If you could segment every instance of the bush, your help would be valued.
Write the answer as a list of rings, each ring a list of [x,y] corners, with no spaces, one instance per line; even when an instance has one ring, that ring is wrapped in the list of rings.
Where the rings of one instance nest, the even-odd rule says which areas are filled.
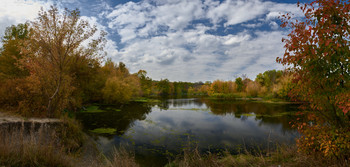
[[[333,128],[329,126],[325,125],[315,125],[303,123],[298,124],[298,129],[301,131],[302,135],[297,141],[299,151],[309,154],[320,153],[328,159],[337,159],[335,160],[344,159],[350,159],[350,128]]]

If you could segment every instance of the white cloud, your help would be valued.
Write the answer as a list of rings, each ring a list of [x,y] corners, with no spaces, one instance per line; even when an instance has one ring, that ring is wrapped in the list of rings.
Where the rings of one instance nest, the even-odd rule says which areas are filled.
[[[208,12],[208,18],[210,18],[213,22],[215,24],[224,19],[228,20],[225,24],[226,26],[231,25],[233,25],[246,22],[259,16],[260,16],[265,13],[268,9],[269,2],[264,3],[258,0],[227,0],[217,6],[210,6]]]
[[[279,69],[283,68],[275,62],[276,57],[283,55],[283,46],[281,39],[285,34],[276,22],[280,13],[293,12],[298,11],[296,5],[257,0],[227,0],[223,2],[208,0],[203,1],[199,0],[146,0],[139,2],[130,2],[116,6],[106,17],[110,20],[109,27],[115,30],[120,36],[123,47],[118,50],[117,54],[111,56],[117,61],[122,61],[129,65],[131,71],[135,72],[139,69],[145,69],[152,78],[156,79],[167,78],[174,80],[192,81],[222,79],[233,79],[233,75],[246,74],[253,80],[258,73],[275,68]],[[250,30],[236,31],[235,26],[240,24],[244,27],[252,28]],[[270,30],[256,30],[264,25],[271,28]],[[224,29],[222,33],[217,31],[220,27]],[[228,33],[229,29],[234,33]]]
[[[14,24],[25,23],[26,21],[35,19],[38,15],[39,10],[43,8],[45,9],[49,7],[51,3],[42,2],[33,0],[3,0],[1,1],[0,10],[0,38],[4,34],[6,27],[8,27]]]

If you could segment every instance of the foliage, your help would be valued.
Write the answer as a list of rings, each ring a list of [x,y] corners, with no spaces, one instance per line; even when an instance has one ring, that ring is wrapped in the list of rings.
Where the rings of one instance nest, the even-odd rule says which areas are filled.
[[[170,95],[172,91],[171,88],[171,84],[168,79],[162,79],[157,83],[157,87],[159,90],[159,94],[162,96],[166,96]]]
[[[237,77],[239,78],[236,78],[235,82],[237,86],[237,90],[238,92],[242,92],[244,88],[244,86],[243,81],[241,77]]]
[[[264,86],[268,88],[269,89],[274,85],[272,84],[276,84],[279,78],[282,77],[283,73],[283,71],[279,70],[278,71],[274,70],[268,70],[263,73],[259,73],[256,77],[255,81],[259,83],[262,86]]]
[[[350,129],[329,127],[329,126],[316,125],[312,125],[304,123],[297,124],[299,130],[303,135],[297,141],[299,147],[299,151],[305,152],[311,154],[316,152],[320,152],[328,158],[337,157],[340,159],[346,159],[350,152]]]
[[[92,39],[98,29],[90,25],[87,21],[80,19],[79,11],[66,9],[64,12],[59,12],[57,8],[52,6],[48,11],[41,10],[37,19],[32,22],[9,27],[6,31],[3,41],[3,47],[1,51],[0,62],[0,77],[2,89],[0,93],[12,93],[13,96],[6,98],[2,98],[0,103],[5,103],[10,106],[18,106],[18,110],[25,115],[30,115],[54,117],[58,117],[63,109],[79,107],[84,99],[79,95],[90,91],[92,86],[81,86],[82,82],[94,83],[92,78],[82,76],[89,72],[89,68],[98,67],[100,56],[100,52],[103,46],[105,33],[101,33],[97,39]],[[95,83],[90,85],[96,86]],[[13,86],[9,86],[10,82]]]
[[[21,53],[20,47],[18,47],[23,45],[23,41],[29,38],[29,35],[28,24],[19,24],[16,26],[14,25],[10,27],[6,28],[5,34],[2,40],[3,45],[0,51],[0,80],[10,79],[15,78],[22,78],[26,76],[28,76],[28,71],[25,69],[20,67],[19,61],[23,56]]]
[[[236,87],[237,87],[235,82],[230,81],[224,82],[226,81],[216,80],[211,84],[208,94],[211,95],[215,93],[230,94],[235,93],[236,91]]]
[[[260,89],[260,85],[257,83],[252,81],[250,82],[249,82],[246,88],[246,93],[247,91],[248,96],[255,97],[259,96],[258,95],[258,93]]]
[[[138,75],[130,75],[124,63],[119,63],[119,66],[115,65],[111,60],[108,60],[102,69],[104,71],[103,73],[107,79],[106,80],[104,88],[102,90],[103,98],[104,102],[109,104],[120,103],[124,103],[129,101],[133,98],[140,96],[140,90],[141,92],[140,83],[140,79],[136,76]]]
[[[112,77],[107,79],[105,86],[102,91],[105,102],[109,104],[118,103],[124,103],[131,100],[133,96],[133,95],[138,93],[138,89],[139,87],[137,86],[138,82],[134,77],[129,77],[124,79],[116,77]]]
[[[277,83],[272,86],[272,91],[275,97],[277,97],[283,99],[290,100],[289,95],[290,92],[295,88],[296,84],[292,82],[293,78],[293,75],[290,73],[285,73],[284,75],[279,78]]]
[[[152,79],[147,76],[146,77],[147,73],[145,70],[139,70],[137,74],[138,78],[139,76],[142,92],[142,94],[145,96],[149,96],[151,95],[152,85]]]
[[[304,136],[301,140],[300,145],[300,149],[309,151],[313,150],[320,151],[326,155],[331,152],[331,158],[342,156],[350,156],[349,152],[344,152],[340,151],[340,155],[336,153],[347,145],[338,137],[344,137],[343,132],[349,131],[350,121],[349,109],[350,79],[349,58],[350,48],[349,33],[350,9],[350,5],[348,1],[338,0],[331,1],[321,0],[316,0],[311,3],[299,6],[304,13],[305,17],[303,21],[294,20],[289,14],[282,16],[282,27],[290,27],[292,31],[284,41],[286,50],[283,58],[277,58],[277,62],[290,67],[295,73],[295,78],[294,83],[298,84],[293,89],[291,95],[293,98],[309,102],[309,106],[314,115],[313,126],[307,126],[308,129],[301,131]],[[328,139],[323,139],[318,133],[314,133],[312,129],[320,131]],[[311,146],[304,142],[311,137],[314,141]]]

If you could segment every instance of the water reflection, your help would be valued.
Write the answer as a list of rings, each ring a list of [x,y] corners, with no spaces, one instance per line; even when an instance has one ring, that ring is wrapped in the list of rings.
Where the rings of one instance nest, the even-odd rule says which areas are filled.
[[[268,144],[267,140],[280,143],[293,144],[297,132],[291,128],[288,122],[295,118],[293,112],[298,110],[296,105],[276,104],[261,103],[245,101],[219,101],[200,99],[172,99],[168,100],[164,100],[155,105],[136,103],[123,106],[120,111],[109,111],[110,106],[100,107],[107,112],[97,113],[82,113],[78,115],[78,119],[82,120],[85,129],[108,128],[108,127],[117,129],[116,133],[112,135],[102,135],[94,134],[101,149],[105,152],[109,152],[113,146],[118,146],[126,143],[132,146],[139,160],[150,159],[154,158],[160,163],[166,163],[167,160],[165,154],[166,150],[176,154],[181,152],[182,148],[191,143],[195,143],[201,151],[211,150],[213,152],[224,149],[236,154],[242,147],[249,148],[258,147],[262,150]],[[162,155],[163,159],[158,157]]]
[[[77,119],[81,120],[85,130],[87,131],[99,128],[111,128],[116,129],[116,134],[112,135],[108,134],[99,134],[111,138],[115,135],[120,136],[124,134],[128,129],[133,126],[136,120],[146,120],[146,115],[152,111],[150,105],[144,105],[141,103],[133,103],[121,106],[117,111],[114,106],[99,106],[99,109],[103,110],[106,112],[90,113],[77,113]]]

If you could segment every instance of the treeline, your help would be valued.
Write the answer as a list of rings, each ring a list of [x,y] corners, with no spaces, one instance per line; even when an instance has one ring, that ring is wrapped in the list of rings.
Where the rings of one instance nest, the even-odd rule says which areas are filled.
[[[291,72],[287,71],[278,70],[278,71],[274,70],[270,70],[264,72],[257,75],[254,81],[244,76],[236,78],[234,81],[229,81],[215,80],[212,84],[208,85],[203,85],[199,90],[198,88],[199,93],[206,92],[209,96],[221,98],[226,98],[249,97],[253,97],[274,98],[278,98],[288,100],[289,98],[288,94],[295,84],[292,83],[293,76]]]
[[[167,79],[163,79],[159,81],[152,80],[152,79],[146,76],[147,72],[141,69],[137,74],[140,80],[141,86],[141,96],[148,97],[185,97],[208,96],[219,98],[253,97],[274,98],[278,98],[282,99],[289,100],[288,94],[296,84],[292,82],[293,77],[292,72],[285,70],[286,71],[278,70],[269,70],[264,72],[257,75],[254,81],[248,78],[244,75],[235,79],[231,81],[216,80],[213,82],[208,81],[204,82],[200,81],[195,83],[187,82],[171,82]]]
[[[171,82],[167,79],[163,79],[159,81],[154,81],[150,78],[143,76],[147,72],[143,71],[139,72],[139,76],[141,83],[143,95],[147,97],[154,96],[190,97],[203,96],[208,96],[216,98],[235,99],[233,98],[247,97],[278,98],[282,99],[289,100],[288,92],[289,93],[295,85],[292,81],[293,77],[292,73],[288,71],[276,70],[270,70],[264,72],[257,75],[254,81],[248,78],[244,75],[235,79],[231,81],[216,80],[212,82],[208,81],[204,83],[200,81],[195,83],[187,82]]]

